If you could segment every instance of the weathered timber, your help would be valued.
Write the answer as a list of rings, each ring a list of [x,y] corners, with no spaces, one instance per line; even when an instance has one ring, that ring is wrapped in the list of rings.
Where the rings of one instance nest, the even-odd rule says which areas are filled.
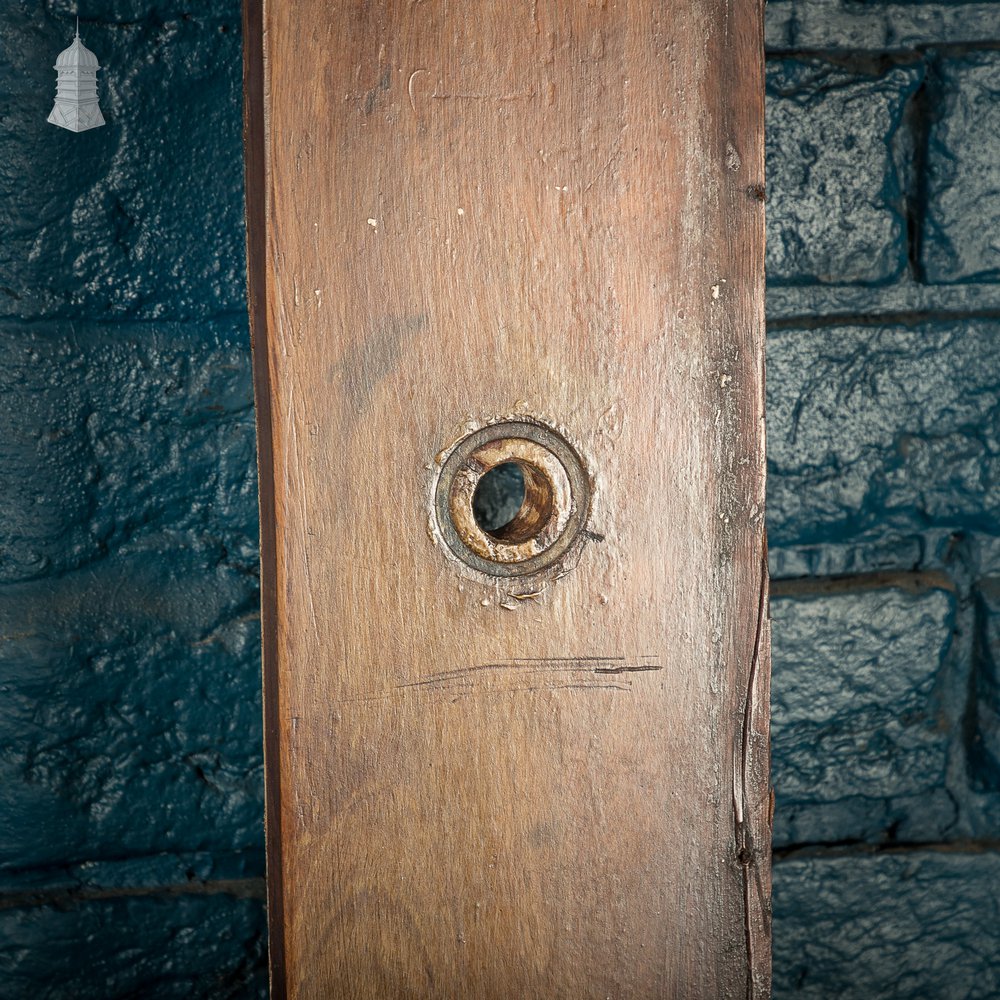
[[[764,527],[762,9],[752,1],[379,3],[246,1],[247,189],[251,303],[260,457],[269,875],[273,994],[294,997],[761,998],[769,993],[768,636]],[[504,455],[528,471],[525,508],[504,534],[480,531],[468,511],[477,476]],[[499,421],[515,430],[500,442],[489,439]]]

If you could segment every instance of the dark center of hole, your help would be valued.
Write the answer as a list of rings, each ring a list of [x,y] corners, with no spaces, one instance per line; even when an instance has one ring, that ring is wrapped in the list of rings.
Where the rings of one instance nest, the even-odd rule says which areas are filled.
[[[487,534],[494,535],[510,524],[517,516],[525,500],[526,488],[524,473],[520,465],[514,462],[504,462],[488,470],[479,481],[473,496],[473,514],[477,525]]]

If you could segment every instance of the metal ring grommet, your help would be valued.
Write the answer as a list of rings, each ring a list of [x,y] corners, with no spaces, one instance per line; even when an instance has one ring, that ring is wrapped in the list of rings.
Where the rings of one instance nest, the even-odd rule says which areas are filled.
[[[472,568],[493,576],[521,576],[537,573],[558,562],[576,541],[588,518],[590,499],[590,483],[581,458],[563,437],[545,425],[526,421],[507,421],[483,427],[459,441],[446,457],[435,487],[435,512],[440,534],[453,554]],[[515,516],[499,529],[487,531],[477,522],[473,509],[473,498],[482,477],[492,469],[507,462],[519,465],[524,479],[524,498]]]

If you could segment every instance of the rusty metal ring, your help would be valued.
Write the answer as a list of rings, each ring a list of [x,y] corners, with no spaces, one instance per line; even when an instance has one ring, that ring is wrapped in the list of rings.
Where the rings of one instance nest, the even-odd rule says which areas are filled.
[[[478,571],[493,576],[523,576],[537,573],[559,562],[577,539],[586,524],[590,505],[590,481],[579,454],[562,436],[543,424],[526,421],[506,421],[483,427],[457,442],[444,461],[435,488],[434,504],[439,532],[454,556]],[[475,520],[471,503],[479,482],[490,469],[510,461],[520,466],[525,478],[525,500],[512,521],[497,531],[487,533]]]

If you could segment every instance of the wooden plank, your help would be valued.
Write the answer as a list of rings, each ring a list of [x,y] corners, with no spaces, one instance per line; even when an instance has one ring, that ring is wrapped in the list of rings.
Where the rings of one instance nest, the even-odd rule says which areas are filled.
[[[271,945],[274,995],[299,997],[764,997],[769,991],[768,651],[763,438],[763,128],[761,6],[740,0],[554,2],[246,2],[247,175],[251,300],[260,443]],[[468,511],[478,476],[505,456],[528,471],[528,499],[506,536],[483,533]]]

